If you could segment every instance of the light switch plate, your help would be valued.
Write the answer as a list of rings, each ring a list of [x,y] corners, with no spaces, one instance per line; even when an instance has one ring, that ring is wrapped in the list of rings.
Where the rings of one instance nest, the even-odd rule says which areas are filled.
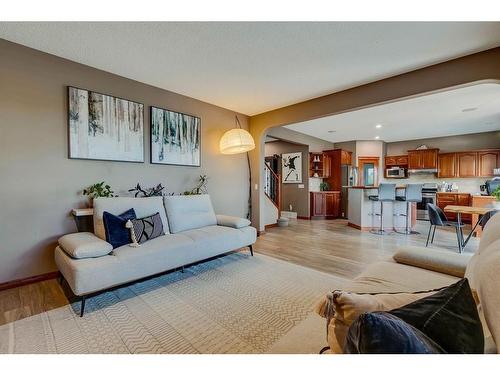
[[[298,187],[299,189],[303,189],[304,188],[304,184],[299,184]]]

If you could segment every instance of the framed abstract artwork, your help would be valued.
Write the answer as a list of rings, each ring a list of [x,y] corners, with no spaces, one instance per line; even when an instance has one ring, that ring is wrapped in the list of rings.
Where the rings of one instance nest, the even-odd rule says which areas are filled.
[[[134,162],[144,162],[144,105],[139,103],[83,89],[68,86],[69,108],[69,157],[73,159],[83,159],[117,161]]]
[[[155,107],[151,107],[150,119],[151,123],[151,163],[156,164],[191,166],[197,167],[201,166],[201,120],[199,117]]]
[[[296,153],[288,153],[282,154],[282,183],[302,183],[302,155],[301,151]]]

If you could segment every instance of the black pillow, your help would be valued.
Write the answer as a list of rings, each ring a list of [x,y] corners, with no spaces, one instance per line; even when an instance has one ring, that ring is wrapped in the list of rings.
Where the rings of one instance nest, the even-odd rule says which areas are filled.
[[[350,326],[344,350],[351,353],[413,353],[406,350],[413,350],[417,353],[427,350],[430,342],[433,349],[448,353],[463,353],[472,354],[484,352],[484,336],[476,305],[466,278],[437,292],[433,296],[426,297],[399,308],[386,313],[379,313],[363,314]],[[411,333],[407,327],[396,326],[394,319],[388,319],[387,314],[403,321],[412,327]],[[415,339],[419,342],[409,341]]]
[[[474,298],[467,279],[463,279],[456,283],[439,291],[435,294],[394,310],[390,312],[424,333],[436,342],[448,353],[460,353],[475,354],[484,353],[484,334]]]
[[[113,247],[113,249],[130,243],[131,241],[130,230],[124,226],[128,220],[132,220],[136,218],[135,210],[132,208],[117,216],[110,213],[106,211],[103,212],[103,220],[105,231],[106,241],[110,243]]]
[[[392,314],[385,312],[362,313],[351,326],[348,332],[344,348],[344,353],[351,354],[359,354],[363,353],[378,354],[441,354],[445,352],[439,345],[423,333]]]
[[[164,235],[163,224],[159,213],[155,214],[147,217],[136,219],[131,220],[133,225],[135,236],[138,243],[142,243],[148,240]]]

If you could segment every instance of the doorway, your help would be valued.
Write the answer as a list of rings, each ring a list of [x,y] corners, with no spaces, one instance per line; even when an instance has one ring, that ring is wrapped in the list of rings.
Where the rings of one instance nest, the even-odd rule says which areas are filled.
[[[379,175],[378,177],[379,163],[379,157],[358,157],[358,164],[360,180],[360,184],[364,186],[378,186],[378,181]]]

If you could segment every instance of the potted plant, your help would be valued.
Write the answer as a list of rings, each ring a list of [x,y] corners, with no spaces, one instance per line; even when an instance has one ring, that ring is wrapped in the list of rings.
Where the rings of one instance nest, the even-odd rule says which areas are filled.
[[[500,209],[500,186],[498,187],[490,194],[496,198],[496,201],[491,204],[497,209]]]
[[[97,198],[98,197],[115,197],[114,193],[111,189],[110,185],[106,184],[103,180],[102,182],[96,183],[84,189],[83,190],[82,194],[88,196],[89,200],[89,206],[93,208],[93,199]]]
[[[320,185],[320,191],[328,191],[329,189],[329,184],[326,182],[321,182]]]

